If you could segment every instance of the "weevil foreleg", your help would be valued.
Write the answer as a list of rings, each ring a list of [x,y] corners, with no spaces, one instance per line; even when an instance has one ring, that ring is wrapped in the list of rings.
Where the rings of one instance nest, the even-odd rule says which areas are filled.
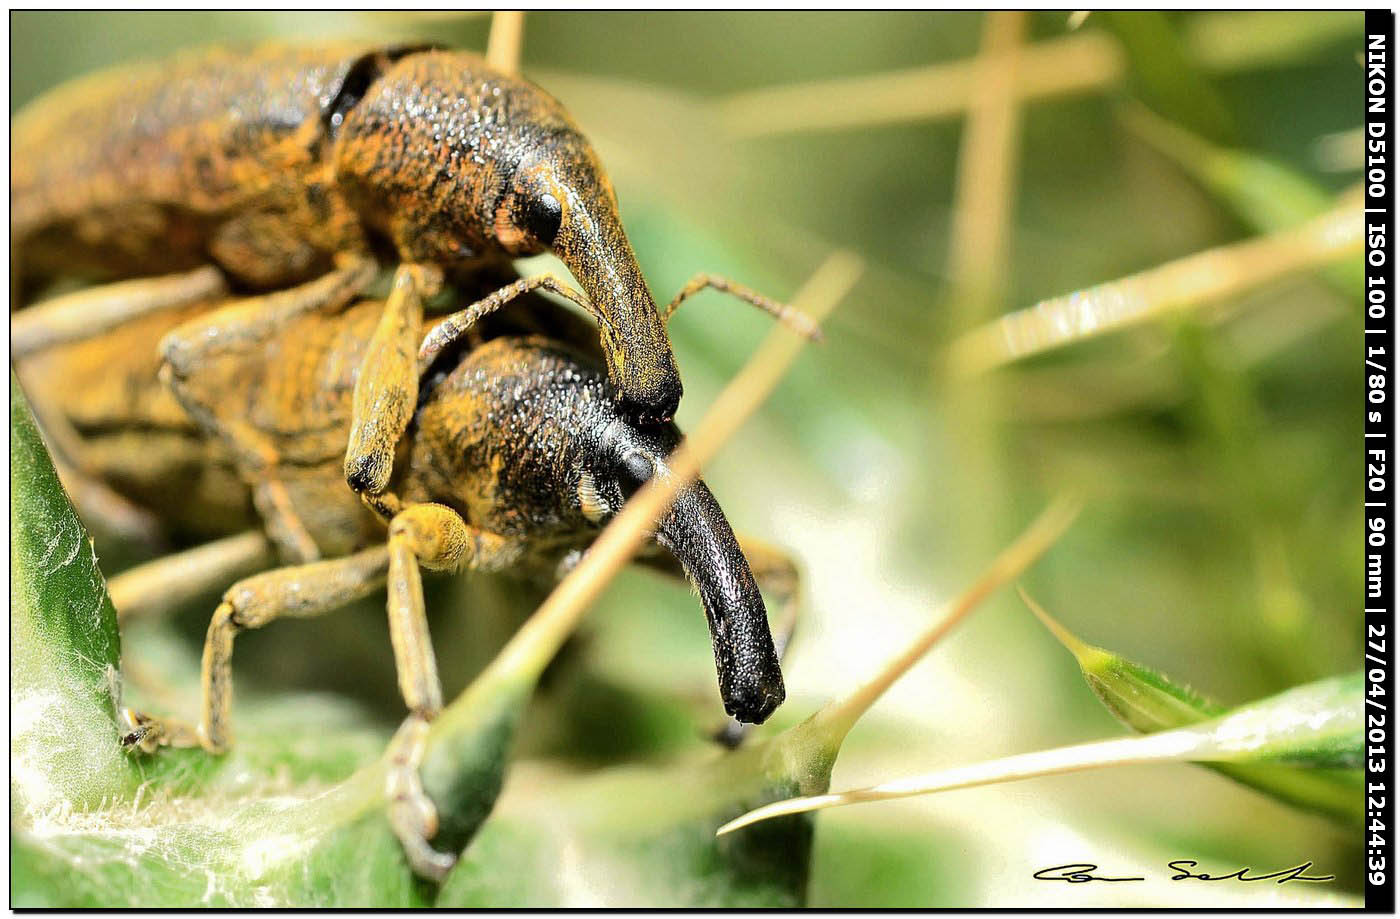
[[[343,258],[335,270],[304,284],[260,296],[238,299],[184,323],[167,335],[158,346],[165,365],[161,371],[186,409],[197,416],[207,415],[210,409],[191,393],[187,385],[210,360],[230,354],[242,354],[262,345],[279,332],[290,320],[318,308],[335,309],[342,307],[372,282],[378,269],[374,260],[352,256]]]
[[[223,295],[227,292],[222,274],[213,266],[205,266],[186,273],[124,281],[85,289],[35,304],[11,315],[11,360],[15,361],[54,346],[94,338],[124,323],[148,314]]]
[[[215,612],[207,634],[202,663],[203,711],[199,730],[201,745],[214,754],[226,750],[230,740],[231,708],[231,660],[233,641],[239,632],[263,626],[279,618],[304,618],[327,614],[375,591],[384,583],[388,569],[387,549],[377,546],[344,558],[278,569],[238,581],[227,593]]]
[[[402,265],[396,271],[384,311],[368,345],[354,389],[352,418],[344,467],[346,482],[367,504],[387,519],[399,509],[382,496],[392,475],[395,451],[416,406],[419,383],[414,351],[422,329],[423,301],[437,292],[442,282],[441,271],[430,266]]]
[[[697,275],[684,285],[662,312],[662,321],[668,323],[671,316],[684,301],[708,287],[729,294],[766,312],[799,334],[813,341],[821,341],[823,337],[821,330],[807,315],[789,304],[774,300],[746,286],[717,275],[703,273]]]
[[[422,786],[419,770],[424,755],[429,723],[442,711],[442,692],[428,629],[419,566],[433,570],[454,570],[466,565],[490,570],[508,566],[518,553],[516,546],[503,538],[467,525],[456,512],[437,504],[415,504],[396,514],[389,525],[388,617],[400,688],[410,713],[390,744],[387,789],[390,823],[416,873],[440,881],[456,861],[455,855],[436,851],[428,843],[439,827],[436,809]]]
[[[763,541],[743,535],[737,535],[740,548],[760,589],[774,601],[777,611],[773,630],[774,648],[782,661],[798,623],[801,606],[801,580],[796,564],[786,552]],[[732,717],[712,734],[715,740],[730,748],[738,747],[752,727]],[[674,557],[668,554],[638,556],[638,562],[681,580],[686,578],[684,571]]]
[[[228,584],[233,580],[268,566],[273,560],[272,548],[261,532],[251,531],[221,539],[129,568],[108,580],[107,588],[121,625],[176,608]],[[198,737],[195,728],[173,722],[153,719],[119,706],[122,742],[149,752],[162,745],[198,746]],[[155,690],[162,684],[148,669],[134,665],[124,665],[123,679],[132,684]]]

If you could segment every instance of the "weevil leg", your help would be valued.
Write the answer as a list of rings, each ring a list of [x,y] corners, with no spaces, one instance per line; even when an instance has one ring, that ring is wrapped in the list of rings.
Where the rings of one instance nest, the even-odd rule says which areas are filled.
[[[489,570],[507,567],[519,553],[516,545],[499,536],[467,525],[457,513],[440,504],[414,504],[396,514],[389,524],[388,618],[400,688],[409,712],[388,750],[387,790],[390,823],[413,869],[422,876],[441,881],[455,863],[456,856],[433,849],[429,843],[439,827],[436,808],[424,790],[419,773],[430,722],[442,711],[442,692],[427,623],[419,567],[435,570],[456,570],[466,565]]]
[[[308,283],[266,295],[238,300],[188,321],[167,334],[159,345],[163,363],[160,376],[189,416],[206,433],[221,440],[232,451],[239,472],[252,489],[255,507],[265,522],[268,534],[289,560],[307,562],[317,559],[320,551],[294,510],[285,486],[274,473],[280,458],[272,441],[244,419],[221,417],[228,396],[221,388],[211,391],[201,385],[201,373],[221,358],[236,357],[262,347],[292,319],[316,309],[339,309],[371,282],[378,268],[372,260],[347,256],[336,270]]]
[[[416,407],[419,381],[414,352],[422,328],[423,300],[439,291],[442,281],[441,271],[430,266],[403,264],[397,269],[383,313],[367,347],[354,388],[352,418],[344,467],[346,481],[369,505],[387,519],[398,509],[379,499],[390,481],[395,451]]]
[[[768,313],[797,333],[814,341],[823,341],[823,335],[819,327],[804,313],[789,304],[774,300],[748,287],[718,275],[703,273],[695,276],[679,291],[662,312],[663,322],[668,323],[671,316],[684,301],[707,288],[727,293]]]
[[[35,404],[33,408],[37,423],[61,482],[85,524],[121,541],[157,550],[164,545],[164,531],[156,515],[116,492],[98,477],[89,472],[82,460],[83,454],[81,440],[66,419]]]
[[[52,408],[45,399],[27,398],[40,432],[63,486],[85,523],[123,541],[157,549],[162,543],[162,529],[155,515],[114,491],[92,472],[83,440],[66,416]],[[44,391],[30,378],[35,371],[31,364],[19,363],[14,370],[26,394]]]
[[[107,581],[108,592],[121,624],[150,617],[188,602],[236,579],[265,568],[273,562],[273,550],[266,537],[258,530],[227,537],[126,569]]]
[[[292,319],[316,309],[336,310],[342,307],[367,287],[377,274],[378,266],[373,260],[356,256],[341,258],[336,269],[316,279],[294,287],[259,296],[237,299],[188,321],[166,335],[159,347],[165,365],[162,371],[183,405],[190,395],[182,384],[194,377],[209,360],[228,355],[242,354],[265,343]],[[194,414],[207,413],[208,408],[197,403],[186,408]]]
[[[61,456],[50,454],[59,478],[84,523],[96,531],[131,545],[136,545],[158,551],[166,545],[164,531],[156,515],[119,494],[99,479],[89,475],[68,463]]]
[[[318,616],[335,610],[378,589],[385,581],[388,569],[388,550],[381,545],[340,559],[287,567],[244,578],[231,586],[214,612],[207,634],[202,663],[202,715],[196,735],[198,743],[211,753],[222,753],[230,743],[232,652],[234,639],[240,631],[260,627],[278,618]],[[132,721],[143,730],[124,736],[123,743],[149,752],[155,747],[189,740],[189,731],[178,724],[132,712]]]
[[[130,568],[107,580],[107,589],[117,613],[119,625],[125,626],[135,620],[152,617],[198,598],[238,578],[267,567],[273,562],[272,548],[261,532],[250,531],[214,541]],[[162,745],[198,746],[198,737],[195,728],[175,722],[153,719],[119,705],[122,742],[149,752]],[[155,692],[161,691],[162,683],[152,671],[133,663],[125,663],[123,678],[128,683]]]
[[[121,708],[118,716],[121,745],[151,754],[161,747],[187,748],[199,746],[198,732],[195,728],[182,722],[171,719],[155,718],[128,708]]]
[[[120,282],[89,288],[43,301],[13,313],[11,317],[11,360],[15,361],[54,346],[96,337],[123,323],[154,312],[224,295],[227,289],[222,275],[214,266],[205,266],[189,272]]]
[[[760,589],[775,603],[777,610],[773,634],[775,650],[782,661],[798,623],[801,606],[800,591],[801,579],[795,562],[785,551],[753,537],[737,535],[740,548]],[[729,748],[735,748],[742,742],[752,725],[742,723],[731,717],[710,735],[718,742]],[[638,562],[680,580],[685,580],[685,573],[674,557],[667,553],[638,556]]]

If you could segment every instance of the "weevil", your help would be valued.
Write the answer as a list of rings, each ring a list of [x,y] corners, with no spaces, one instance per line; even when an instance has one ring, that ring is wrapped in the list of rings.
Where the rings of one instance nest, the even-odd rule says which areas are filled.
[[[134,280],[76,295],[56,310],[12,320],[12,349],[23,354],[30,346],[98,333],[141,312],[218,295],[225,286],[288,291],[332,308],[362,292],[380,264],[398,264],[394,287],[370,340],[344,456],[344,476],[372,504],[387,489],[395,447],[414,410],[418,381],[410,358],[421,334],[423,303],[447,281],[474,284],[512,258],[550,250],[570,269],[584,293],[545,275],[519,280],[482,298],[488,308],[542,286],[571,299],[595,316],[615,399],[641,422],[664,421],[673,416],[683,390],[664,325],[621,224],[614,190],[594,150],[560,103],[528,80],[492,71],[477,55],[416,45],[335,44],[318,47],[210,48],[161,64],[122,68],[85,78],[40,99],[14,119],[12,134],[12,240],[26,288],[56,273]],[[773,313],[785,306],[722,278],[702,274],[681,289],[666,311],[706,286],[725,290]]]
[[[280,528],[298,528],[320,558],[241,578],[225,591],[209,626],[203,657],[201,719],[195,727],[128,711],[124,743],[147,752],[169,743],[223,751],[230,742],[231,656],[235,635],[285,616],[318,616],[387,586],[389,623],[400,686],[410,713],[393,742],[390,819],[416,872],[441,879],[454,858],[431,847],[437,815],[417,776],[428,724],[443,705],[423,604],[419,570],[475,569],[562,576],[594,535],[648,478],[666,472],[666,459],[681,437],[673,422],[643,424],[621,411],[586,321],[532,294],[516,308],[475,322],[446,322],[433,332],[425,382],[386,493],[395,508],[387,520],[347,488],[340,474],[340,451],[352,419],[356,380],[383,304],[365,299],[329,316],[293,296],[271,306],[261,297],[219,308],[196,302],[133,319],[98,339],[52,347],[20,363],[18,371],[63,468],[77,469],[186,537],[210,541],[118,576],[110,584],[120,616],[129,617],[196,589],[191,582],[221,586],[242,572],[269,564],[268,543],[286,540]],[[685,489],[656,528],[649,563],[689,579],[698,591],[710,628],[724,709],[741,721],[762,722],[785,698],[780,659],[796,610],[797,571],[783,554],[754,541],[738,541],[708,487],[700,481]],[[277,320],[231,337],[218,324],[241,309]],[[757,581],[783,600],[784,613],[775,643]],[[81,512],[101,518],[106,507],[81,488],[72,492]]]

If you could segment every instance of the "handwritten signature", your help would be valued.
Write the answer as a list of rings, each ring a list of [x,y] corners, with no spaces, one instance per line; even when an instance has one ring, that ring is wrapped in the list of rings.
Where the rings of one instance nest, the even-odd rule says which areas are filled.
[[[1189,859],[1180,859],[1168,862],[1166,866],[1174,872],[1169,879],[1173,881],[1191,880],[1208,881],[1219,881],[1232,880],[1244,882],[1251,882],[1272,880],[1279,884],[1295,881],[1312,882],[1324,882],[1334,880],[1336,876],[1311,876],[1304,873],[1313,867],[1313,861],[1307,861],[1296,866],[1269,873],[1254,874],[1252,867],[1244,867],[1228,874],[1214,875],[1198,870],[1199,862]],[[1146,877],[1108,876],[1093,874],[1100,869],[1098,865],[1090,863],[1071,863],[1037,870],[1033,875],[1034,879],[1046,881],[1060,881],[1073,884],[1093,882],[1114,882],[1145,881]]]

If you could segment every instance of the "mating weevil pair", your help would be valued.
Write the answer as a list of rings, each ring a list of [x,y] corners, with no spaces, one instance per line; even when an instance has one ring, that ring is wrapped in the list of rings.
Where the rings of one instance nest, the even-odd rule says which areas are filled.
[[[442,705],[421,602],[418,568],[558,568],[663,460],[679,436],[669,424],[681,387],[664,329],[621,228],[611,187],[591,150],[558,103],[529,83],[490,72],[475,56],[422,49],[267,49],[248,55],[214,51],[157,71],[63,89],[16,120],[12,237],[28,282],[83,269],[107,278],[183,272],[93,289],[23,310],[12,318],[12,351],[36,394],[41,422],[65,444],[74,489],[129,522],[142,514],[130,470],[153,465],[141,435],[94,452],[80,389],[44,387],[119,354],[121,335],[147,335],[132,354],[156,354],[183,418],[161,408],[163,421],[197,431],[195,453],[161,454],[185,474],[232,472],[289,567],[237,582],[216,611],[205,648],[203,717],[197,731],[136,717],[128,739],[143,748],[173,741],[226,745],[232,636],[283,615],[318,615],[387,583],[396,659],[410,716],[397,741],[394,825],[419,872],[437,876],[451,860],[429,848],[434,813],[415,776],[426,723]],[[750,566],[708,490],[697,482],[658,526],[657,536],[699,588],[711,627],[725,708],[743,721],[762,721],[784,698],[778,657]],[[513,316],[551,312],[529,293],[540,286],[572,299],[597,319],[602,348],[561,348],[552,338],[485,337],[481,321],[514,298],[530,297]],[[504,259],[544,249],[558,253],[590,296],[547,277],[513,280],[437,324],[422,342],[423,301],[446,280],[464,290],[501,275]],[[735,284],[701,276],[669,306],[707,285],[723,287],[800,327],[802,316]],[[262,544],[237,534],[198,556],[238,567]],[[382,260],[399,262],[386,303],[355,302]],[[791,566],[766,551],[760,568],[795,589]],[[125,405],[130,429],[154,432],[144,405]],[[228,301],[226,284],[275,292]],[[239,498],[213,496],[210,511],[229,512]],[[590,367],[589,352],[606,366],[607,380]]]

